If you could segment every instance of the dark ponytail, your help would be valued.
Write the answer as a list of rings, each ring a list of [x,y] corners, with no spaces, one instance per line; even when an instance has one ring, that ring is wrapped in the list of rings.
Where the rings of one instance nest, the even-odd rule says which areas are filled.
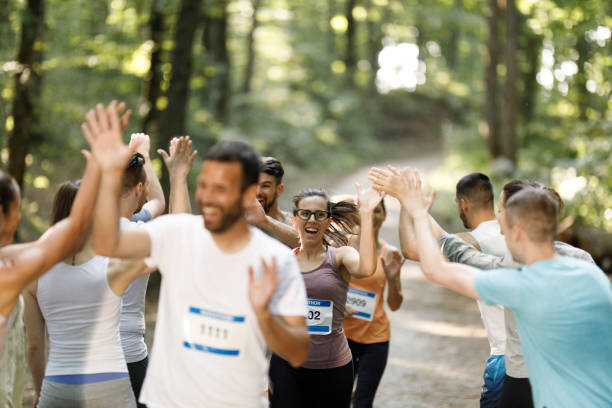
[[[17,185],[14,179],[4,171],[0,170],[0,204],[2,207],[2,211],[4,215],[8,214],[11,204],[17,199],[18,193],[17,189],[18,189]]]
[[[340,201],[336,203],[330,201],[328,194],[324,190],[318,189],[306,189],[294,196],[293,200],[294,210],[298,208],[299,202],[304,198],[314,196],[322,197],[327,203],[327,211],[329,211],[332,221],[323,236],[323,242],[326,246],[330,246],[338,247],[348,245],[348,236],[354,234],[353,230],[355,226],[359,225],[360,219],[357,205],[348,201]]]
[[[80,185],[80,180],[76,181],[77,182],[67,181],[61,184],[55,196],[52,209],[51,218],[51,226],[69,216],[72,206]]]

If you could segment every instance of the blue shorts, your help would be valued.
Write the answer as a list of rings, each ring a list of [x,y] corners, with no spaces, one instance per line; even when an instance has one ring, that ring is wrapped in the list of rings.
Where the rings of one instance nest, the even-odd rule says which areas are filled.
[[[484,383],[481,390],[480,407],[483,408],[497,408],[500,399],[504,381],[505,373],[505,355],[491,355],[487,361],[485,370],[483,374]]]

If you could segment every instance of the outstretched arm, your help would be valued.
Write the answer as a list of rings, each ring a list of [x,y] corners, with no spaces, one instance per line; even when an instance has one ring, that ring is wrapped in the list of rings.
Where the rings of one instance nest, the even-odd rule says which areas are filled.
[[[98,254],[111,257],[138,258],[147,258],[150,254],[150,239],[148,233],[143,229],[135,227],[122,229],[119,228],[119,197],[122,176],[126,165],[134,150],[123,143],[121,135],[121,128],[116,108],[111,104],[108,110],[104,110],[101,105],[97,105],[97,115],[91,110],[87,116],[87,124],[82,126],[83,130],[87,137],[91,139],[92,155],[99,165],[102,173],[94,220],[92,243],[92,247]]]
[[[376,173],[370,173],[371,179],[382,190],[398,198],[402,206],[410,217],[413,224],[422,270],[427,279],[456,292],[475,299],[479,298],[474,285],[474,277],[478,270],[464,265],[449,263],[444,261],[433,233],[428,211],[433,201],[433,193],[427,197],[423,196],[420,175],[417,170],[405,169],[401,173],[382,176]]]
[[[256,199],[254,199],[251,205],[247,208],[245,216],[248,223],[266,231],[291,248],[295,248],[300,246],[299,236],[296,230],[291,226],[285,224],[265,214],[265,212],[260,202]]]
[[[263,268],[261,277],[255,281],[253,268],[249,267],[249,298],[265,340],[270,350],[287,360],[293,367],[297,367],[304,363],[307,357],[309,342],[305,316],[282,316],[273,314],[270,309],[270,302],[279,284],[279,279],[274,258],[269,266],[263,259]]]
[[[147,201],[142,208],[146,209],[150,214],[153,219],[164,213],[166,204],[162,187],[152,166],[150,155],[150,140],[149,136],[143,133],[136,133],[131,135],[130,148],[141,154],[144,158],[144,169],[147,177],[145,192]]]
[[[359,253],[354,248],[347,246],[339,247],[337,253],[337,261],[339,266],[344,266],[351,276],[357,278],[361,278],[368,277],[374,274],[377,265],[376,244],[376,240],[373,223],[373,212],[385,195],[377,191],[371,186],[367,189],[362,191],[360,186],[356,184],[358,195],[358,201],[360,220]]]
[[[197,151],[191,152],[192,148],[192,142],[188,136],[183,136],[179,138],[173,138],[170,143],[169,149],[169,153],[161,149],[158,150],[158,154],[160,154],[168,170],[170,179],[170,189],[169,212],[173,214],[184,213],[191,214],[192,210],[189,195],[187,179],[194,160],[197,155]]]

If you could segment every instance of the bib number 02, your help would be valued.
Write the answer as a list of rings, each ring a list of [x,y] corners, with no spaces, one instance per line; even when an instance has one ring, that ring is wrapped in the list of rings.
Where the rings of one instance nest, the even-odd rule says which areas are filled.
[[[307,306],[307,322],[309,335],[326,335],[331,333],[333,318],[333,301],[314,299],[308,299]]]

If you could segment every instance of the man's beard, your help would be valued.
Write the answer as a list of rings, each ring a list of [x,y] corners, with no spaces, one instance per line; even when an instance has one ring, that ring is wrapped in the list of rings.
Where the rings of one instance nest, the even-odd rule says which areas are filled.
[[[466,215],[465,214],[462,209],[461,211],[460,209],[459,214],[459,215],[462,221],[465,228],[469,229],[471,227],[468,224]]]
[[[260,204],[261,203],[265,213],[268,214],[269,212],[276,202],[277,197],[276,192],[269,202],[264,198],[266,197],[262,197],[260,198],[264,201],[262,203],[260,200]]]
[[[205,216],[204,218],[205,227],[212,233],[223,233],[235,224],[244,214],[244,210],[240,204],[239,206],[240,201],[238,201],[224,209],[222,207],[214,206],[221,209],[223,213],[222,217],[217,226],[207,225]]]

